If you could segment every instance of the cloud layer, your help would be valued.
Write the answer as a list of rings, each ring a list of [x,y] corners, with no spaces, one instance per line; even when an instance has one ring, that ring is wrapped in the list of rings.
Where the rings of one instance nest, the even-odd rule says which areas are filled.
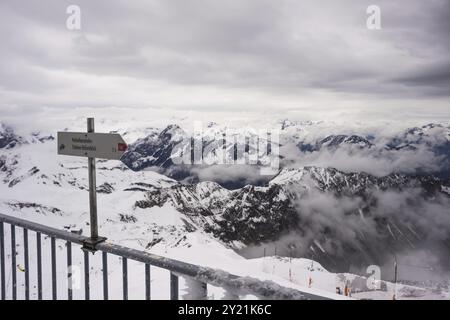
[[[388,117],[392,106],[398,112],[435,113],[437,119],[447,107],[450,83],[449,32],[450,5],[447,0],[424,1],[378,1],[382,16],[382,30],[371,31],[366,28],[366,8],[372,1],[247,1],[208,2],[199,0],[179,1],[78,1],[81,11],[81,31],[70,31],[66,27],[68,1],[27,2],[7,0],[0,5],[0,35],[2,39],[0,50],[0,107],[10,113],[23,113],[23,109],[91,107],[153,107],[212,112],[252,110],[256,116],[262,111],[270,113],[282,111],[298,116],[315,108],[320,115],[334,115],[353,116],[357,113],[378,112]]]

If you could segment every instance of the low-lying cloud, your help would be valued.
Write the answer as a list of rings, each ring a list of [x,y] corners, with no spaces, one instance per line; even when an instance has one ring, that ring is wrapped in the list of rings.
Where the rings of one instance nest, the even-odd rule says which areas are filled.
[[[280,153],[284,156],[283,165],[295,167],[306,166],[333,167],[346,172],[365,172],[378,176],[383,176],[393,173],[419,174],[426,173],[437,173],[450,170],[450,130],[447,126],[432,125],[430,129],[426,126],[411,129],[405,128],[393,130],[390,125],[385,127],[381,125],[367,130],[362,130],[358,132],[350,131],[345,134],[353,134],[370,141],[371,145],[361,146],[357,144],[343,143],[334,147],[321,146],[312,151],[301,151],[297,142],[286,142],[280,149]],[[330,135],[330,131],[324,131],[324,129],[311,127],[307,135],[300,137],[302,142],[315,146],[318,141]]]
[[[327,268],[336,272],[354,272],[364,274],[367,267],[373,263],[391,269],[394,255],[398,256],[399,262],[418,268],[428,267],[428,280],[430,280],[430,270],[434,270],[436,278],[440,274],[448,274],[450,270],[450,214],[448,210],[450,206],[450,197],[441,195],[430,198],[423,195],[423,190],[415,189],[380,191],[382,190],[367,190],[368,198],[341,196],[313,189],[305,193],[303,189],[296,205],[299,218],[298,229],[282,237],[277,241],[247,248],[242,251],[247,256],[261,256],[264,248],[269,256],[273,254],[298,257],[307,257],[320,262]],[[410,269],[409,272],[400,273],[400,279],[415,280]],[[418,262],[418,257],[423,257],[425,252],[428,259]],[[384,274],[386,278],[391,275],[390,270]],[[423,269],[422,274],[427,275]]]

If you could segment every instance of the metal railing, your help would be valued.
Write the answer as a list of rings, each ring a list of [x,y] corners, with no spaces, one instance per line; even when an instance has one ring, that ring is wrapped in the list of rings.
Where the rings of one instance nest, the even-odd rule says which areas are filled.
[[[150,266],[157,267],[170,271],[170,299],[175,300],[179,299],[179,276],[183,277],[189,284],[189,298],[194,299],[207,299],[207,285],[223,288],[226,293],[225,298],[236,298],[240,295],[250,294],[262,299],[326,299],[325,297],[304,292],[290,288],[283,287],[271,281],[264,281],[246,277],[241,277],[219,270],[195,265],[114,244],[107,242],[101,242],[96,245],[95,250],[101,252],[102,258],[103,299],[107,300],[109,296],[108,275],[108,254],[122,257],[122,277],[123,299],[128,300],[128,260],[133,260],[145,264],[143,269],[145,289],[145,299],[151,300],[151,283]],[[6,299],[5,271],[5,224],[10,224],[11,246],[12,300],[17,300],[16,241],[16,228],[23,228],[23,244],[25,289],[24,296],[26,300],[30,299],[29,246],[28,239],[29,231],[33,231],[36,235],[36,248],[37,264],[36,268],[37,286],[37,299],[42,300],[43,279],[42,274],[42,235],[50,236],[51,252],[51,281],[52,299],[58,300],[57,283],[56,239],[66,241],[67,265],[67,278],[71,279],[72,253],[72,244],[83,246],[89,238],[78,234],[53,228],[7,215],[0,214],[0,268],[1,300]],[[84,296],[85,300],[90,300],[90,284],[89,251],[84,249]],[[72,289],[69,285],[67,295],[68,300],[74,299]]]

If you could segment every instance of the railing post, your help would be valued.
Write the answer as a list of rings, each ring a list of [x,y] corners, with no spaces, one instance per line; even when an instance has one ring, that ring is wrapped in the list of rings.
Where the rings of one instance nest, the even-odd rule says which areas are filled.
[[[42,259],[41,240],[41,233],[37,231],[36,235],[37,253],[37,284],[38,296],[38,300],[42,300]]]
[[[127,262],[127,258],[123,257],[122,258],[122,265],[123,283],[123,300],[128,300],[128,271]]]
[[[96,165],[95,158],[88,157],[88,168],[89,188],[90,210],[90,223],[91,239],[95,241],[98,237],[98,232],[97,209],[96,184]],[[94,118],[87,118],[87,132],[91,133],[95,132]]]
[[[90,283],[89,264],[89,253],[87,250],[83,250],[84,254],[84,264],[85,282],[85,300],[90,300]]]
[[[55,237],[51,237],[51,255],[52,275],[52,298],[53,300],[57,300],[57,280],[56,261],[56,241]]]
[[[172,272],[170,272],[170,299],[173,300],[178,300],[179,290],[179,280],[177,275],[176,275]]]
[[[104,300],[108,300],[108,269],[107,256],[107,252],[104,252],[103,250],[102,255],[103,273],[103,294]]]
[[[73,298],[73,287],[72,289],[73,284],[73,280],[72,275],[73,277],[72,262],[72,249],[71,242],[68,241],[66,244],[67,250],[67,270],[68,290],[68,300],[72,300]]]
[[[92,157],[88,157],[88,169],[89,191],[90,217],[90,238],[86,240],[83,245],[83,249],[95,252],[96,250],[96,245],[106,240],[106,237],[99,237],[98,232],[98,226],[97,203],[96,176],[96,158]],[[87,118],[87,133],[94,133],[95,129],[94,118]]]
[[[28,231],[25,227],[23,230],[24,244],[24,257],[25,277],[25,300],[29,300],[29,265],[28,246]]]
[[[16,251],[15,230],[15,226],[11,224],[11,255],[12,281],[12,300],[17,300],[17,283],[16,264]]]
[[[151,298],[151,281],[150,266],[149,264],[145,264],[145,282],[146,300],[150,300]]]

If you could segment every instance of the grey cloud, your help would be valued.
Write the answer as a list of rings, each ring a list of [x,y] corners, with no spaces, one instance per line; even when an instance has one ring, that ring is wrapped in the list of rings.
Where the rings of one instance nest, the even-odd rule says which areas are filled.
[[[423,67],[410,73],[410,74],[404,77],[394,80],[400,83],[411,86],[416,87],[422,87],[424,86],[428,88],[428,92],[432,92],[443,95],[448,95],[448,91],[450,87],[450,63],[448,62],[442,64],[434,64],[430,66]]]
[[[191,172],[196,175],[197,175],[200,181],[214,181],[222,184],[232,188],[237,188],[237,186],[241,186],[249,184],[259,184],[269,179],[267,176],[261,176],[259,167],[248,165],[213,165],[209,166],[197,168],[193,168]]]
[[[264,103],[264,98],[256,97],[262,92],[276,100],[282,97],[294,101],[304,101],[304,92],[322,91],[334,94],[356,94],[362,103],[382,98],[401,99],[448,97],[449,87],[448,76],[440,66],[449,66],[448,50],[449,8],[448,1],[377,1],[382,10],[382,31],[370,31],[365,28],[366,15],[365,10],[371,1],[280,1],[229,1],[220,3],[192,0],[188,1],[78,1],[82,14],[82,31],[71,32],[65,29],[65,9],[71,1],[46,1],[45,6],[37,2],[13,1],[1,2],[0,33],[4,44],[0,50],[0,85],[10,98],[3,103],[22,103],[20,97],[32,104],[34,98],[28,94],[47,93],[48,104],[79,104],[78,96],[82,95],[104,105],[111,102],[86,92],[83,84],[88,83],[90,91],[111,90],[96,78],[109,83],[115,82],[126,93],[131,84],[125,83],[130,78],[136,83],[132,85],[145,95],[149,84],[155,81],[166,88],[177,87],[188,92],[194,85],[205,91],[205,105],[215,105],[226,94],[235,94],[236,90],[247,90],[247,94]],[[174,104],[183,105],[184,101],[173,92]],[[206,89],[218,90],[218,95],[211,95]],[[55,92],[61,92],[69,102],[59,96],[55,97]],[[141,98],[142,104],[147,103],[147,98]]]

